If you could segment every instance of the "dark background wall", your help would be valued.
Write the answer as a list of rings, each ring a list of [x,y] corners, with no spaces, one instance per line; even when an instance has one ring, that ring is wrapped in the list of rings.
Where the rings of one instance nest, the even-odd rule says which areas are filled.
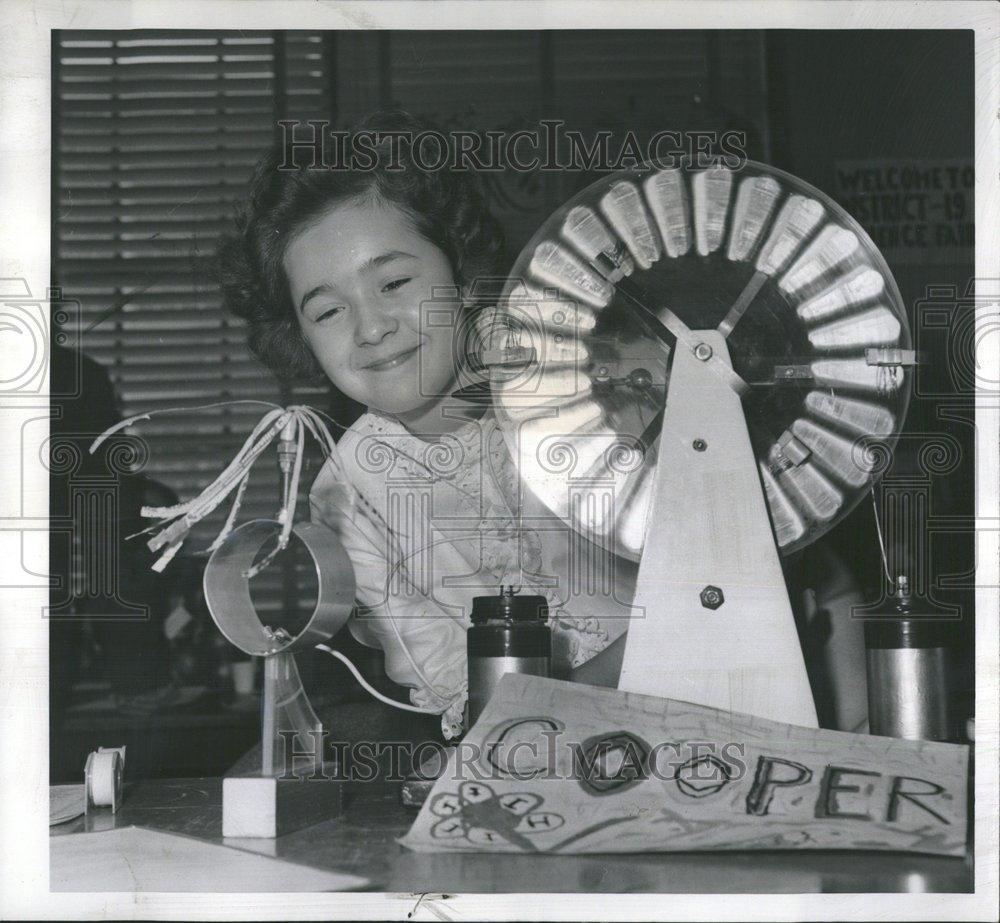
[[[926,561],[919,563],[928,585],[937,584],[936,599],[958,609],[962,621],[953,628],[969,651],[974,624],[971,582],[967,573],[974,564],[974,535],[969,520],[951,529],[948,516],[972,513],[974,475],[974,431],[971,425],[968,380],[958,374],[954,345],[969,331],[974,264],[972,242],[956,243],[957,235],[971,232],[975,196],[969,183],[974,152],[973,37],[970,31],[847,32],[784,31],[768,35],[771,130],[774,163],[827,191],[857,218],[878,242],[904,226],[912,235],[920,221],[883,221],[906,193],[877,187],[888,182],[890,168],[910,168],[927,176],[937,167],[941,188],[914,189],[910,207],[927,209],[925,233],[931,246],[883,245],[883,250],[904,298],[917,347],[923,354],[897,465],[889,471],[889,483],[912,479],[927,494]],[[830,536],[855,559],[863,557],[874,526],[869,505],[863,505]],[[927,458],[919,455],[934,446],[949,458],[940,473],[928,469]],[[866,167],[872,171],[870,191],[851,184]],[[947,206],[964,217],[938,222]],[[971,702],[971,687],[960,693]]]

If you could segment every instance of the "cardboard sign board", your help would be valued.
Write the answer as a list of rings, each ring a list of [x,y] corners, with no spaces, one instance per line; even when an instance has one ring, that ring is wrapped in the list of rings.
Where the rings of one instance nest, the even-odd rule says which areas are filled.
[[[799,727],[687,703],[525,675],[506,675],[481,717],[449,758],[448,765],[401,844],[415,850],[564,853],[779,849],[893,850],[959,856],[966,852],[968,751],[965,746],[860,735]]]
[[[971,160],[953,159],[882,159],[836,161],[834,196],[864,227],[890,264],[945,265],[956,262],[972,262],[974,243],[974,168]]]

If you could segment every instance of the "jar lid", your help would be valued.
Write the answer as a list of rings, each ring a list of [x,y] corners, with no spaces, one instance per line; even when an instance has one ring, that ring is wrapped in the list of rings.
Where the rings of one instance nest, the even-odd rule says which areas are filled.
[[[517,621],[545,621],[548,617],[548,609],[546,597],[539,595],[520,595],[515,593],[512,587],[502,587],[499,595],[473,597],[472,622],[476,624],[492,620]]]

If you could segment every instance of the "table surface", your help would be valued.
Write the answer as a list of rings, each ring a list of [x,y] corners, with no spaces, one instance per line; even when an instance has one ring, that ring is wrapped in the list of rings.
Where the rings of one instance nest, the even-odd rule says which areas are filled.
[[[966,892],[973,891],[972,860],[898,853],[807,851],[666,853],[580,856],[537,856],[455,853],[415,853],[394,842],[409,828],[417,810],[401,805],[399,783],[347,783],[344,814],[272,840],[225,839],[221,838],[221,778],[142,781],[126,785],[124,803],[116,815],[106,809],[51,829],[52,836],[125,826],[138,826],[187,835],[315,867],[361,875],[371,882],[368,890],[411,893],[582,892],[659,893]]]

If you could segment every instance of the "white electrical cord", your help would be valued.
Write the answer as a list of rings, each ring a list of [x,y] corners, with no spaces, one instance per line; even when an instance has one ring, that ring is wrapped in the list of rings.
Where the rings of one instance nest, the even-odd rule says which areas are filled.
[[[318,644],[316,649],[326,652],[343,662],[348,668],[361,686],[372,696],[388,705],[404,710],[418,713],[436,715],[440,713],[433,709],[406,704],[390,698],[384,695],[375,689],[366,681],[353,663],[343,654],[324,644]]]

